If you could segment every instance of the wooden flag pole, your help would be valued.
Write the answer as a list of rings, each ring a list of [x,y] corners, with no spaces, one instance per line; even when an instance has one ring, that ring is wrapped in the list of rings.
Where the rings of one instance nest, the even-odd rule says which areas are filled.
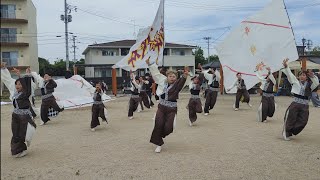
[[[115,95],[116,97],[117,93],[117,81],[116,74],[116,70],[114,67],[112,70],[112,91],[113,95]]]
[[[221,62],[220,65],[220,77],[221,75],[220,84],[220,90],[222,96],[224,93],[224,81],[223,70]]]

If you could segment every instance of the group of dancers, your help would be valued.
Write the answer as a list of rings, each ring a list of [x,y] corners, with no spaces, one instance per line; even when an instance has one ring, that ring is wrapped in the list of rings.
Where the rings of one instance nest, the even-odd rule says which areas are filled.
[[[154,122],[154,127],[151,135],[150,142],[156,145],[155,153],[160,153],[164,142],[164,138],[171,134],[175,128],[179,95],[180,92],[184,87],[187,80],[191,75],[187,66],[184,70],[183,74],[179,77],[175,71],[159,69],[157,65],[146,60],[151,74],[146,74],[145,78],[137,77],[131,72],[131,96],[129,101],[128,118],[133,120],[133,113],[138,110],[139,106],[143,107],[142,102],[147,109],[155,105],[151,100],[153,84],[156,84],[156,95],[158,103],[158,108],[155,115]],[[301,71],[297,79],[288,66],[288,59],[283,60],[283,70],[292,86],[293,101],[286,111],[284,118],[284,122],[282,135],[284,140],[288,141],[294,135],[298,135],[304,128],[308,122],[309,112],[309,102],[313,92],[317,90],[319,86],[319,79],[312,71]],[[35,116],[32,112],[32,106],[30,102],[32,78],[29,68],[26,75],[21,76],[19,70],[13,69],[19,77],[15,82],[16,91],[13,97],[12,130],[11,151],[13,156],[18,157],[22,157],[26,155],[27,146],[30,146],[32,135],[35,131],[36,125],[33,120]],[[203,113],[207,116],[214,107],[216,103],[220,85],[220,72],[212,68],[205,70],[199,64],[200,74],[192,76],[189,88],[191,95],[187,108],[189,112],[189,125],[192,126],[197,119],[197,113]],[[273,88],[276,82],[270,68],[260,62],[256,67],[256,76],[260,79],[261,83],[262,96],[261,103],[258,109],[258,116],[257,120],[260,122],[267,122],[267,117],[273,117],[275,110],[275,104]],[[50,120],[48,117],[48,109],[52,107],[55,111],[60,112],[64,110],[58,106],[53,95],[54,89],[57,85],[49,74],[45,74],[43,79],[44,81],[41,90],[42,95],[41,114],[41,121],[40,125],[44,125]],[[91,126],[91,130],[95,132],[95,128],[100,124],[98,117],[102,118],[103,122],[108,123],[104,113],[105,107],[101,97],[103,92],[101,87],[101,83],[97,83],[93,98]],[[251,107],[249,94],[244,79],[242,79],[241,73],[237,73],[235,84],[226,90],[229,91],[233,88],[237,88],[236,99],[234,105],[234,110],[238,112],[240,101],[245,102]],[[202,106],[200,95],[202,80],[207,79],[207,86],[205,92],[205,105]],[[262,73],[264,68],[269,72],[265,77]]]

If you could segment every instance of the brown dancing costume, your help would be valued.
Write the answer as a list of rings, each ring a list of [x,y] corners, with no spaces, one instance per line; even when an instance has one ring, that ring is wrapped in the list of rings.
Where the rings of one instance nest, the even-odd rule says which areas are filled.
[[[44,123],[48,122],[50,120],[48,117],[48,109],[51,107],[55,110],[60,112],[64,110],[63,108],[61,109],[58,105],[55,98],[52,93],[54,92],[54,88],[58,87],[57,86],[56,82],[52,79],[51,79],[47,81],[44,81],[44,85],[41,89],[42,96],[41,113],[41,119],[43,122]]]
[[[30,103],[29,98],[31,94],[31,78],[29,77],[22,77],[24,78],[20,78],[15,82],[20,81],[23,90],[20,92],[16,92],[13,97],[13,102],[14,110],[12,114],[12,122],[11,127],[12,131],[11,148],[11,152],[13,156],[19,157],[19,155],[23,153],[23,151],[27,150],[27,145],[30,146],[32,135],[33,135],[35,131],[36,125],[33,120],[32,114],[30,110]],[[26,146],[25,142],[27,142]]]
[[[289,81],[292,85],[292,89],[291,92],[294,96],[293,101],[290,105],[286,111],[285,117],[284,119],[283,136],[285,140],[290,140],[289,137],[293,135],[298,135],[304,128],[307,124],[309,116],[309,100],[311,96],[313,90],[318,87],[319,83],[319,81],[317,77],[316,76],[310,77],[310,81],[304,81],[306,82],[300,81],[298,80],[291,71],[289,67],[287,66],[283,71],[286,75],[287,76]]]
[[[260,80],[262,83],[261,87],[260,87],[262,90],[262,96],[261,103],[258,110],[258,121],[261,122],[265,122],[267,119],[267,117],[273,117],[275,110],[275,106],[274,93],[273,89],[275,84],[276,84],[276,81],[274,77],[270,71],[265,79],[261,74],[261,71],[256,71],[256,75]]]
[[[140,90],[141,86],[141,85],[136,83],[135,80],[137,80],[133,77],[131,80],[131,96],[129,102],[128,118],[129,117],[133,117],[133,112],[135,112],[137,110],[138,106],[141,101],[141,99],[139,95]]]
[[[96,90],[94,93],[93,99],[94,101],[92,107],[92,116],[91,125],[91,129],[97,127],[99,124],[100,126],[99,117],[104,121],[107,122],[107,120],[105,116],[104,109],[105,107],[102,101],[102,94],[100,90],[100,92]]]
[[[228,89],[231,89],[235,87],[237,87],[236,99],[235,104],[235,108],[239,109],[239,105],[242,95],[244,98],[242,102],[245,102],[249,104],[250,100],[250,97],[244,81],[243,79],[237,79],[233,86]]]
[[[154,128],[151,137],[150,142],[156,145],[160,146],[164,144],[163,138],[164,138],[173,132],[174,126],[174,122],[176,117],[177,111],[177,103],[178,95],[185,83],[186,77],[183,76],[174,83],[170,85],[167,82],[167,77],[161,74],[160,73],[157,67],[158,66],[154,64],[149,66],[150,71],[155,81],[158,85],[157,92],[158,97],[159,95],[160,101],[159,99],[158,109],[156,113],[155,122]]]
[[[146,107],[149,109],[150,108],[150,104],[148,95],[146,91],[147,91],[147,83],[149,83],[149,81],[144,81],[142,82],[141,83],[141,87],[139,95],[141,100],[141,102],[140,102],[142,110],[143,110],[143,106],[144,105]],[[143,104],[142,106],[142,101],[143,103]]]
[[[189,119],[191,123],[190,125],[196,121],[197,119],[197,113],[202,113],[202,105],[201,100],[199,94],[201,89],[200,84],[195,84],[191,82],[189,86],[190,91],[191,95],[188,105],[189,117]]]
[[[220,73],[217,71],[215,71],[212,75],[211,70],[206,70],[204,71],[203,72],[204,76],[208,81],[208,87],[206,90],[206,99],[204,109],[204,113],[205,111],[206,115],[209,113],[209,110],[213,109],[216,103],[217,98],[219,90],[220,84]]]

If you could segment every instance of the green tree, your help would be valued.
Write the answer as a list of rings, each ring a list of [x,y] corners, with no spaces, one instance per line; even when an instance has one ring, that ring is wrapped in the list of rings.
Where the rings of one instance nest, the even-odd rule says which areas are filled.
[[[195,65],[197,66],[199,63],[203,65],[204,64],[206,63],[206,59],[205,61],[203,50],[202,51],[201,47],[197,47],[194,53],[193,53],[195,56]]]
[[[316,56],[320,56],[320,46],[315,46],[317,47],[314,47],[312,51],[311,50],[310,54]]]
[[[50,64],[48,60],[44,59],[45,58],[38,57],[39,67],[39,73],[40,75],[44,75],[44,73],[48,70],[52,69],[52,65]]]
[[[85,75],[85,68],[83,67],[78,67],[78,72],[77,70],[78,75]],[[76,64],[85,64],[85,59],[81,58],[80,60],[75,63]]]
[[[210,55],[209,58],[209,62],[218,62],[219,60],[219,59],[218,55]]]

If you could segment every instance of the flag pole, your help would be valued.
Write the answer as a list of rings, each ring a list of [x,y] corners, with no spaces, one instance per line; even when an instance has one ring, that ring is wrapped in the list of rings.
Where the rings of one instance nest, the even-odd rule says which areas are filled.
[[[165,1],[166,0],[163,0],[163,8],[162,6],[163,10],[163,15],[162,13],[163,19],[163,27],[164,31],[163,29],[164,37],[164,44],[163,51],[166,49],[165,48],[165,38],[166,40],[165,35],[165,28],[164,23],[165,25],[165,21],[164,18],[165,20],[164,16],[165,8],[164,10],[165,5],[164,7]],[[162,67],[164,67],[164,51],[163,54],[162,63]]]
[[[296,46],[297,46],[297,45],[294,32],[292,26],[291,22],[287,9],[286,5],[284,0],[283,1],[284,7],[286,11],[288,19],[289,19],[289,23],[293,34]]]

